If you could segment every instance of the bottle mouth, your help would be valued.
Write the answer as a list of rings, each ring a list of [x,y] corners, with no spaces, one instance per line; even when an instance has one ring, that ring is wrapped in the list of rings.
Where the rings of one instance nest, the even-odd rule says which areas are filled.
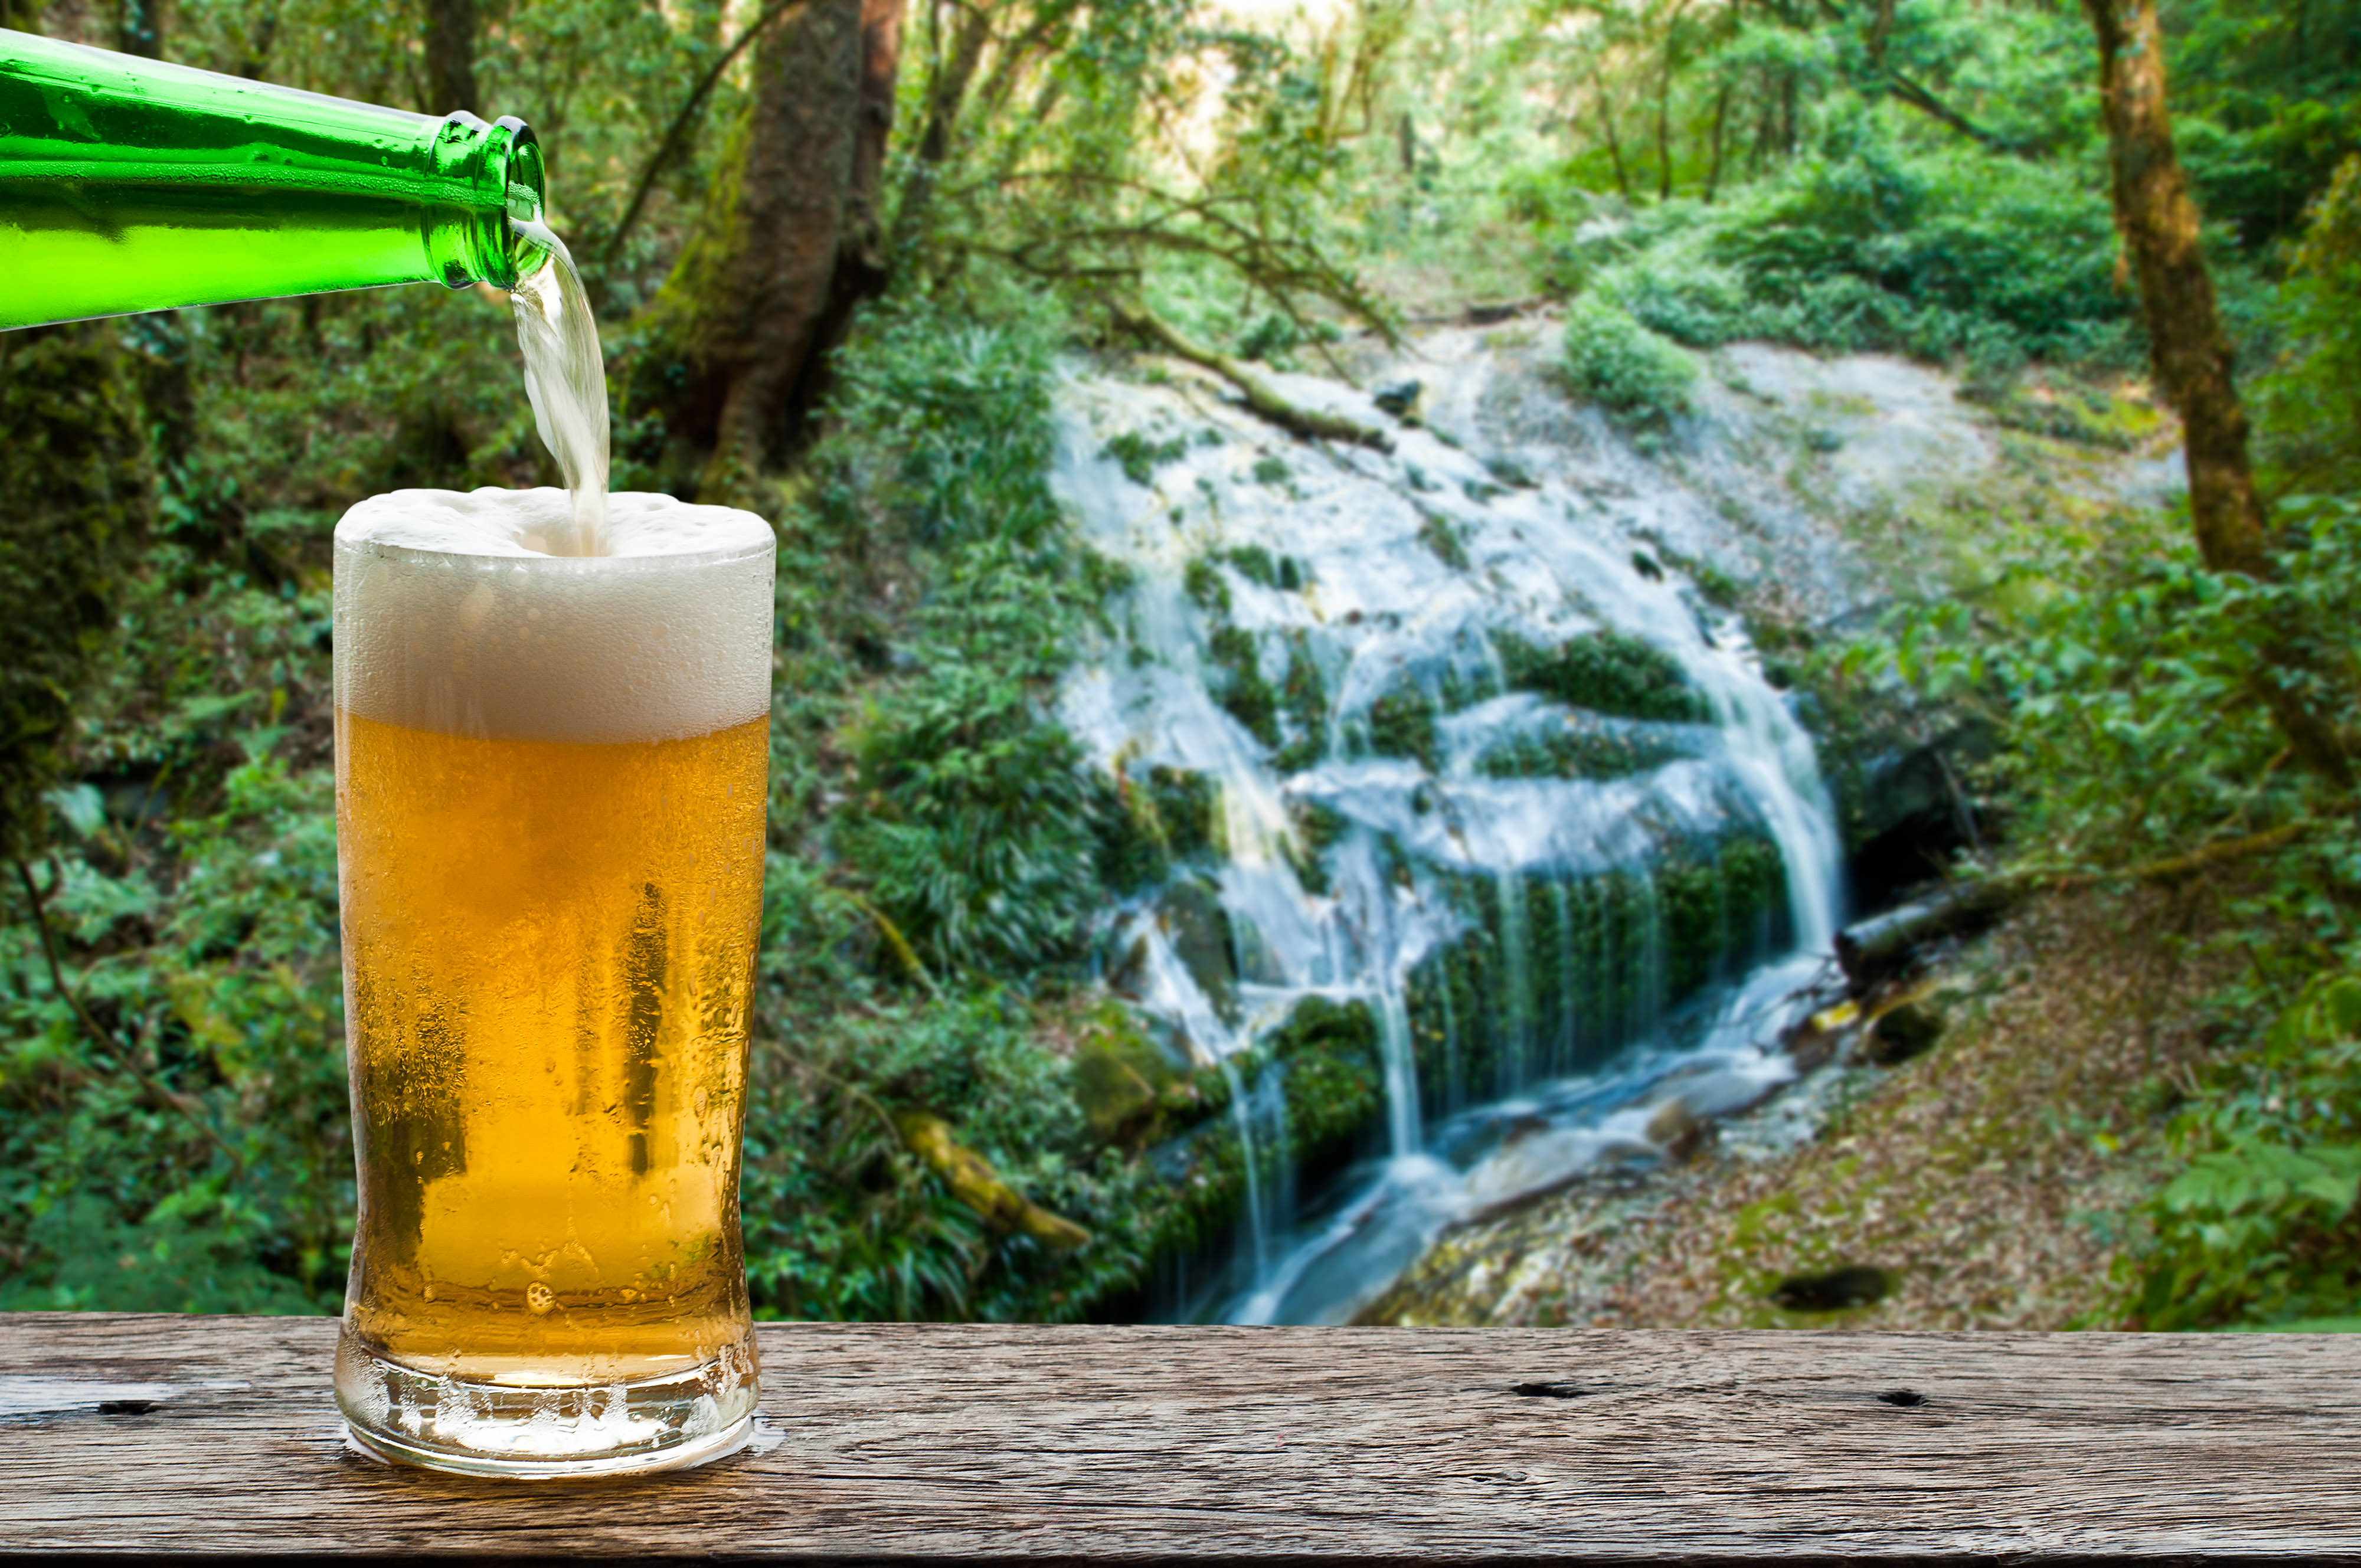
[[[545,182],[543,158],[534,133],[522,120],[505,116],[494,126],[495,133],[509,132],[502,173],[504,225],[512,277],[507,281],[494,280],[500,287],[508,287],[547,266],[553,252],[534,239],[526,225],[541,230],[545,215]]]
[[[463,110],[445,117],[434,133],[432,157],[445,191],[430,238],[437,271],[447,285],[456,289],[481,281],[508,291],[545,265],[553,252],[521,231],[521,225],[539,226],[545,214],[544,165],[533,131],[522,120],[510,115],[489,125]]]

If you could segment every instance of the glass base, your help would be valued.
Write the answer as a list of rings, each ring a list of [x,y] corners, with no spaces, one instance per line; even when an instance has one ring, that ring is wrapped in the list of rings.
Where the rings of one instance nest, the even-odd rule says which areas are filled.
[[[752,1433],[758,1390],[758,1367],[751,1338],[696,1367],[597,1385],[553,1385],[544,1380],[467,1378],[426,1372],[390,1361],[361,1343],[347,1327],[340,1332],[335,1372],[336,1398],[357,1446],[389,1461],[461,1474],[534,1479],[622,1476],[691,1466],[721,1457],[746,1444]]]

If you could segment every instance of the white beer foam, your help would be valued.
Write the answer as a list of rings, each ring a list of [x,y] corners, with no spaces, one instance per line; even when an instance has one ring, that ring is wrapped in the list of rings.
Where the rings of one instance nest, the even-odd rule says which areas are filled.
[[[703,734],[763,717],[769,709],[775,538],[768,523],[751,513],[636,492],[609,495],[609,555],[553,556],[537,548],[572,518],[566,491],[543,489],[405,490],[369,498],[350,508],[335,531],[335,685],[339,707],[366,718],[421,729],[480,738],[584,742],[656,740]]]

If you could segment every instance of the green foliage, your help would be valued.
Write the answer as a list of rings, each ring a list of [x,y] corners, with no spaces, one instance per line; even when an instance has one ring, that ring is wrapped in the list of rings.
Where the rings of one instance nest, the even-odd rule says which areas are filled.
[[[2205,573],[2184,550],[2114,564],[2028,558],[1992,597],[1895,615],[1883,637],[1853,651],[1856,670],[1898,672],[1928,702],[1996,720],[2007,742],[1988,771],[2011,805],[2014,875],[2107,885],[2137,878],[2203,879],[2208,855],[2220,857],[2204,927],[2245,956],[2242,977],[2212,999],[2224,1050],[2202,1067],[2173,1134],[2181,1168],[2145,1208],[2150,1239],[2135,1258],[2129,1309],[2148,1328],[2205,1327],[2351,1313],[2361,1298],[2352,1225],[2356,1181],[2361,1178],[2361,1100],[2354,1099],[2361,988],[2350,978],[2361,955],[2361,859],[2350,832],[2350,796],[2328,780],[2295,765],[2260,694],[2274,683],[2301,694],[2338,733],[2361,733],[2361,642],[2349,610],[2361,590],[2361,502],[2291,503],[2276,576],[2261,582]]]
[[[1678,342],[1705,347],[1741,338],[1774,340],[1824,352],[1886,350],[1941,360],[1966,356],[2010,366],[2032,357],[2075,363],[2126,363],[2135,343],[2127,305],[2114,281],[2114,241],[2107,197],[2067,169],[1964,149],[1910,154],[1865,128],[1858,138],[1786,167],[1780,174],[1713,206],[1675,203],[1651,212],[1587,247],[1596,291],[1649,328]],[[1646,366],[1663,357],[1652,345],[1625,356]],[[1644,370],[1625,377],[1644,387]]]
[[[1459,524],[1443,513],[1428,512],[1423,515],[1418,532],[1418,540],[1446,565],[1456,571],[1466,571],[1469,563]]]
[[[947,323],[928,306],[906,305],[877,315],[842,367],[841,432],[812,456],[824,516],[810,525],[840,535],[880,519],[912,544],[930,549],[931,595],[906,629],[907,674],[870,686],[843,739],[858,767],[859,795],[831,824],[832,842],[878,907],[936,968],[1028,968],[1074,952],[1084,916],[1097,904],[1100,798],[1071,739],[1037,711],[1064,662],[1066,644],[1107,585],[1102,575],[1060,569],[1074,556],[1045,481],[1051,443],[1046,347],[1022,326]]]
[[[1224,579],[1214,558],[1207,554],[1191,557],[1184,567],[1183,580],[1184,590],[1192,602],[1209,616],[1226,617],[1232,609],[1232,599],[1228,585]]]
[[[2072,576],[2074,563],[2026,558],[1982,605],[1960,600],[1896,615],[1886,637],[1854,652],[1857,669],[1888,663],[1930,699],[2004,721],[2009,743],[1995,765],[1999,785],[2015,795],[2017,854],[2027,866],[2065,872],[2130,868],[2220,839],[2243,838],[2338,812],[2316,776],[2284,765],[2285,741],[2257,694],[2271,684],[2299,691],[2346,733],[2361,713],[2350,605],[2361,588],[2361,504],[2316,502],[2288,509],[2291,544],[2279,556],[2283,576],[2263,582],[2206,573],[2187,549]],[[2345,929],[2333,902],[2311,908],[2322,941]],[[2327,872],[2334,886],[2345,875],[2332,863],[2303,865],[2301,878]],[[2270,647],[2282,628],[2295,658],[2274,657]]]
[[[1293,737],[1275,758],[1275,765],[1283,773],[1296,773],[1315,765],[1325,752],[1328,733],[1329,698],[1325,678],[1303,631],[1298,630],[1289,634],[1289,663],[1281,693],[1282,706],[1293,729]]]
[[[2225,1069],[2213,1091],[2175,1129],[2189,1161],[2148,1205],[2156,1236],[2143,1258],[2136,1310],[2142,1328],[2165,1329],[2297,1321],[2361,1313],[2361,1234],[2354,1223],[2356,1194],[2361,1194],[2361,980],[2334,972],[2316,978],[2271,1029],[2261,1047]]]
[[[1219,557],[1246,579],[1265,587],[1294,592],[1302,590],[1307,580],[1303,565],[1297,558],[1284,554],[1275,555],[1262,546],[1250,544],[1232,548],[1219,553]]]
[[[862,350],[847,356],[834,412],[858,437],[837,461],[859,464],[863,488],[924,545],[953,547],[988,542],[1024,550],[1041,546],[1060,522],[1045,481],[1056,443],[1049,415],[1052,338],[1036,323],[969,321],[935,306],[905,302],[871,319]]]
[[[1126,475],[1133,483],[1144,486],[1151,484],[1158,466],[1176,460],[1186,454],[1189,443],[1185,436],[1176,436],[1159,443],[1137,431],[1125,431],[1109,439],[1103,447],[1103,455],[1116,459]]]
[[[145,531],[149,507],[147,442],[127,356],[113,340],[113,327],[82,325],[0,334],[0,492],[7,500],[0,514],[0,850],[22,854],[34,839],[39,795],[56,774],[56,748],[91,664],[113,622],[121,576]]]
[[[1167,880],[1176,864],[1202,859],[1216,846],[1220,785],[1207,775],[1159,765],[1147,769],[1144,779],[1128,771],[1115,778],[1117,808],[1109,814],[1101,850],[1102,878],[1110,890],[1127,895]]]
[[[743,1195],[751,1285],[763,1315],[804,1319],[1017,1318],[1055,1321],[1075,1318],[1099,1295],[1131,1283],[1143,1263],[1140,1212],[1149,1197],[1148,1173],[1107,1148],[1077,1101],[1074,1060],[1042,1043],[1058,1020],[1038,1016],[1014,995],[994,989],[931,1001],[882,1000],[869,1010],[848,1010],[841,996],[817,1009],[767,954],[793,951],[793,935],[766,936],[763,982],[780,1021],[798,1027],[758,1047],[755,1088],[750,1102]],[[893,1128],[893,1110],[928,1107],[950,1121],[954,1135],[1032,1201],[1090,1229],[1093,1240],[1074,1254],[1054,1254],[1021,1234],[995,1234],[904,1146]],[[1107,1022],[1088,1016],[1068,1020],[1086,1039]]]
[[[2263,433],[2262,455],[2282,486],[2321,494],[2361,492],[2361,330],[2355,324],[2361,320],[2361,153],[2346,160],[2331,189],[2319,200],[2294,258],[2277,312],[2282,354],[2255,396]]]
[[[1565,370],[1570,386],[1579,395],[1602,405],[1618,420],[1638,426],[1664,427],[1675,416],[1689,411],[1697,369],[1686,353],[1613,304],[1599,299],[1587,297],[1568,313],[1564,334]]]
[[[2169,27],[2176,136],[2201,206],[2210,220],[2228,226],[2248,251],[2261,250],[2301,225],[2307,204],[2361,139],[2361,10],[2347,0],[2327,5],[2289,6],[2264,0],[2213,0],[2180,7]]]
[[[122,724],[117,754],[143,770],[105,792],[85,783],[60,793],[65,839],[10,880],[0,942],[0,1306],[320,1312],[340,1300],[352,1206],[352,1158],[345,1104],[331,777],[303,724],[236,725],[224,742],[186,750],[186,706]],[[164,545],[128,587],[141,637],[111,652],[108,690],[170,697],[174,683],[136,680],[136,666],[167,650],[189,660],[179,678],[211,694],[215,736],[242,705],[219,699],[274,673],[247,665],[200,631],[219,616],[267,645],[280,632],[301,652],[280,669],[269,718],[293,718],[286,690],[324,696],[326,667],[305,630],[326,618],[323,597],[269,594],[219,583],[190,594],[170,570],[180,553]]]
[[[1496,637],[1496,645],[1510,687],[1536,692],[1570,707],[1606,716],[1675,722],[1704,723],[1711,717],[1704,696],[1690,685],[1677,660],[1649,643],[1612,629],[1602,629],[1551,648],[1533,644],[1510,632]]]

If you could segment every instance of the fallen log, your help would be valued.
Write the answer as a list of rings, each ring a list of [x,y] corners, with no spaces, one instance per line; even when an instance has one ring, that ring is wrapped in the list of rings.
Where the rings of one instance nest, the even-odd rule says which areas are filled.
[[[1298,404],[1281,395],[1263,378],[1235,358],[1199,345],[1151,313],[1119,302],[1110,302],[1109,312],[1117,324],[1177,356],[1222,377],[1237,389],[1249,411],[1269,422],[1301,437],[1341,441],[1390,453],[1393,444],[1387,433],[1345,417]]]
[[[1860,996],[1878,984],[1909,972],[1921,949],[1945,939],[1974,936],[1991,928],[2026,889],[2004,878],[1959,884],[1923,900],[1846,927],[1835,938],[1836,955],[1853,995]]]

